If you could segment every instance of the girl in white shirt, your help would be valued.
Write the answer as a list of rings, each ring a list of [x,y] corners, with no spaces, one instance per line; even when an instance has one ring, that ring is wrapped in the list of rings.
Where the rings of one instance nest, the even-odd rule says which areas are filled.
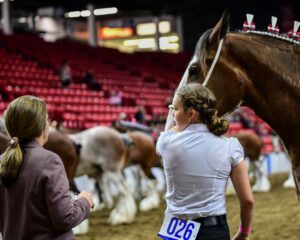
[[[167,208],[166,212],[179,219],[186,219],[201,223],[200,229],[196,239],[207,240],[219,239],[225,240],[230,239],[229,229],[227,224],[226,215],[226,203],[225,192],[228,179],[230,176],[240,201],[241,217],[241,223],[238,231],[233,240],[248,240],[251,228],[254,200],[249,181],[247,169],[243,159],[244,157],[244,152],[242,147],[236,138],[229,138],[222,136],[227,130],[229,125],[227,121],[217,116],[215,97],[211,91],[205,87],[194,83],[179,88],[176,92],[172,105],[170,107],[176,125],[171,129],[162,133],[157,142],[157,152],[162,156],[167,182]]]

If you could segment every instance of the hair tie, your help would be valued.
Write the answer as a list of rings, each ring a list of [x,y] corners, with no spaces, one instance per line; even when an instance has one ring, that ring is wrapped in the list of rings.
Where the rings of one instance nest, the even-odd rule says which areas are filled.
[[[11,138],[11,140],[9,142],[10,147],[12,148],[16,148],[16,147],[19,142],[18,138],[16,137],[15,137]]]

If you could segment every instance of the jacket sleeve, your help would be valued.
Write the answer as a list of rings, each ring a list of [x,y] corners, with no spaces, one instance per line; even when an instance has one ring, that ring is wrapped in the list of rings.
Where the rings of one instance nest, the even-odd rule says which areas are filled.
[[[87,200],[83,198],[78,198],[77,200],[73,200],[69,191],[69,184],[63,164],[61,160],[57,154],[51,153],[48,157],[43,169],[44,192],[50,218],[54,228],[60,231],[67,231],[71,229],[76,226],[84,220],[89,216],[90,210],[89,204]]]

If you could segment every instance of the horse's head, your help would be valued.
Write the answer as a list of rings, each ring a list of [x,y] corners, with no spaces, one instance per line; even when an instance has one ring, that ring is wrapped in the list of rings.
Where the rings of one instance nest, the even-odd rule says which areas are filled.
[[[207,30],[200,38],[197,44],[194,55],[185,72],[180,84],[183,84],[191,82],[196,82],[207,86],[215,95],[218,101],[217,109],[220,115],[232,110],[239,104],[243,96],[244,88],[243,74],[241,70],[237,68],[233,59],[229,57],[228,49],[230,48],[231,44],[229,36],[226,36],[229,28],[229,15],[227,11],[225,11],[222,17],[213,29]],[[216,62],[214,66],[214,58]]]

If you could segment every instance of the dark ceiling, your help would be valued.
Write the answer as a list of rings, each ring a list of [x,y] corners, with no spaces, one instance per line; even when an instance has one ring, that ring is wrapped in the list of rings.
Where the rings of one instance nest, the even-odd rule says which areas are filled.
[[[291,28],[294,20],[300,20],[300,0],[108,0],[45,0],[41,1],[35,0],[14,0],[11,4],[13,12],[23,13],[36,12],[38,8],[52,6],[61,8],[65,11],[84,10],[89,2],[94,4],[95,8],[108,7],[117,7],[119,10],[118,15],[114,15],[114,18],[118,17],[144,15],[158,15],[168,14],[181,16],[183,21],[183,29],[186,49],[192,49],[194,46],[200,33],[214,25],[222,14],[225,7],[229,7],[229,11],[231,15],[231,29],[241,29],[246,13],[250,13],[255,14],[255,22],[259,29],[265,29],[270,22],[271,16],[278,16],[279,26],[281,20],[288,21],[287,28]],[[108,15],[106,18],[112,17]]]
[[[61,7],[67,11],[78,10],[85,9],[87,4],[90,3],[94,4],[98,8],[115,6],[119,8],[121,12],[153,11],[155,13],[167,12],[168,13],[176,14],[201,8],[203,10],[215,10],[228,6],[235,9],[238,8],[242,9],[245,8],[260,8],[266,10],[274,5],[284,4],[288,3],[299,9],[299,0],[109,0],[88,0],[90,1],[82,0],[42,0],[44,1],[36,0],[14,0],[13,3],[14,8],[33,11],[41,7],[53,6],[57,7]]]

